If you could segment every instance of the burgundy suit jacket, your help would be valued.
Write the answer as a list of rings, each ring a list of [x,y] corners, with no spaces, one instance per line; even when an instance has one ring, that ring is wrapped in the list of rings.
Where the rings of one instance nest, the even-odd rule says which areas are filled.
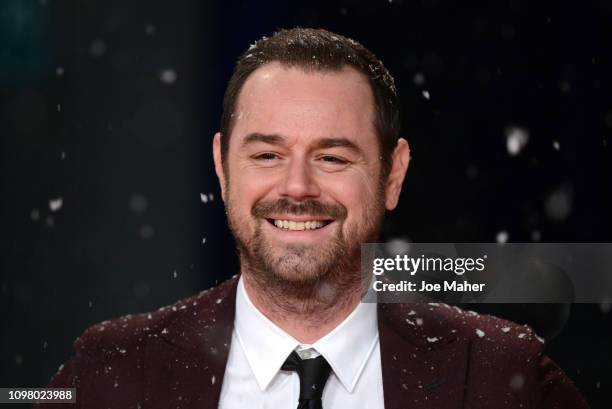
[[[378,304],[378,317],[385,409],[495,409],[499,408],[546,409],[552,408],[582,409],[588,407],[570,380],[543,352],[543,344],[530,328],[489,316],[483,316],[441,304]],[[76,353],[51,380],[49,387],[77,387],[77,404],[44,404],[34,407],[56,409],[217,408],[233,329],[237,276],[223,284],[149,314],[130,315],[90,327],[74,344]]]

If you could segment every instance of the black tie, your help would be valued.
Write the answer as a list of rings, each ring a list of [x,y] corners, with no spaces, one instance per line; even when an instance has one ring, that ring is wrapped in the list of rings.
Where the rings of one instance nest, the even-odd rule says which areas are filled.
[[[322,395],[325,384],[331,372],[331,368],[323,356],[311,359],[302,360],[294,350],[289,356],[281,368],[287,371],[293,371],[297,372],[300,382],[300,394],[297,409],[322,409]]]

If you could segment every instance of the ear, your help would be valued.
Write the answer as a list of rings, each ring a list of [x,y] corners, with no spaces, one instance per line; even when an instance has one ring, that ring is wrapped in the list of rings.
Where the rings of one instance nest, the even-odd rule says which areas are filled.
[[[214,136],[213,141],[213,156],[216,174],[218,178],[220,185],[221,193],[223,201],[225,202],[226,194],[225,190],[226,184],[225,174],[221,157],[221,133],[217,132]]]
[[[409,165],[410,157],[410,151],[408,143],[405,139],[399,137],[396,146],[392,155],[392,166],[387,180],[385,186],[385,206],[388,211],[392,210],[397,206],[403,183]]]

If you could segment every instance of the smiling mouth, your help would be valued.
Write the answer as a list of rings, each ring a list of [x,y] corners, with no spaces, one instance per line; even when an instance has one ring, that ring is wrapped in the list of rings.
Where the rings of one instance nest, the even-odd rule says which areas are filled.
[[[324,227],[332,222],[334,220],[316,220],[298,221],[279,219],[265,219],[277,228],[284,230],[291,231],[316,230]]]

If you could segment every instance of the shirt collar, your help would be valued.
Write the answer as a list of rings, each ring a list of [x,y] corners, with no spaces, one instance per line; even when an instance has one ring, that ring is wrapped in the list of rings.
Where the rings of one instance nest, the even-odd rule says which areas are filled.
[[[280,369],[289,354],[300,345],[299,341],[288,334],[262,314],[253,304],[245,290],[242,278],[240,276],[236,297],[236,305],[235,328],[237,337],[260,388],[264,391]],[[359,303],[347,318],[329,333],[314,343],[312,347],[326,358],[332,369],[343,385],[348,391],[352,392],[378,340],[377,311],[375,303]]]

